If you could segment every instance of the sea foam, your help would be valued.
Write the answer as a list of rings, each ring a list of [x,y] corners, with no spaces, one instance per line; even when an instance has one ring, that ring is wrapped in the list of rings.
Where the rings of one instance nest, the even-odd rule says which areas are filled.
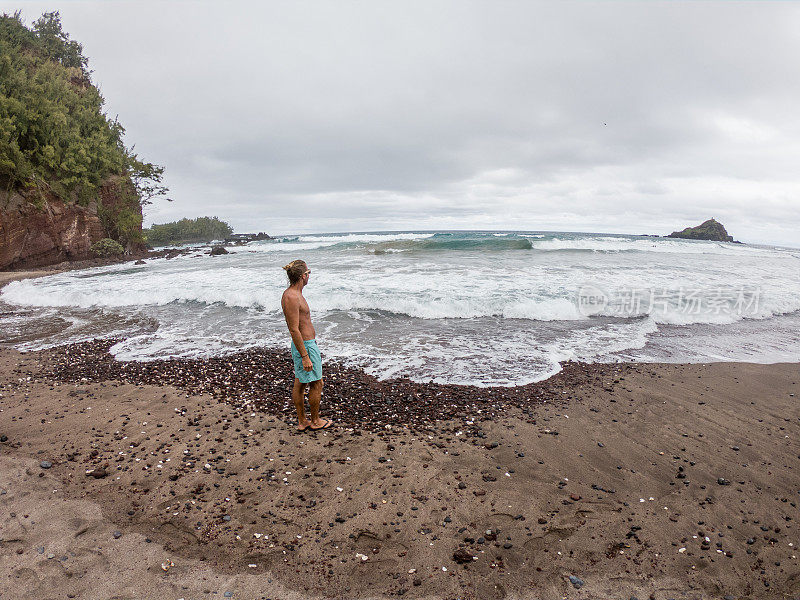
[[[305,289],[324,356],[364,368],[380,377],[405,376],[424,381],[511,385],[537,380],[556,371],[560,361],[571,359],[593,361],[656,357],[663,360],[748,359],[800,356],[800,335],[792,325],[800,313],[800,262],[796,251],[732,244],[624,236],[531,232],[395,232],[296,236],[229,247],[230,254],[211,257],[200,249],[192,255],[147,261],[145,265],[120,264],[13,282],[0,291],[2,336],[24,350],[111,334],[128,338],[111,349],[120,360],[148,360],[173,356],[193,357],[214,356],[256,346],[285,347],[289,341],[279,302],[287,281],[281,265],[295,258],[304,258],[312,269],[310,285]],[[581,289],[597,289],[606,304],[590,314],[578,303]],[[734,299],[743,292],[758,300],[746,306],[721,305],[719,298]],[[698,295],[708,301],[703,310],[695,310],[683,300]]]

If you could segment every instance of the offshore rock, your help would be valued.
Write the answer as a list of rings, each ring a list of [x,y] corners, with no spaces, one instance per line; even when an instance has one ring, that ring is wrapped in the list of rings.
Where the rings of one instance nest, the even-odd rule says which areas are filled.
[[[695,227],[688,227],[681,231],[675,231],[666,237],[676,238],[729,242],[736,242],[730,234],[729,236],[724,226],[713,218],[712,218]]]

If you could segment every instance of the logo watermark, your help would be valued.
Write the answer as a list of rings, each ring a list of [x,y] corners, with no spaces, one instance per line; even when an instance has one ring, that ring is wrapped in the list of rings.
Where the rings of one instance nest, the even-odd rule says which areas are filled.
[[[634,317],[654,314],[697,315],[724,315],[740,317],[754,316],[758,313],[761,291],[759,287],[744,286],[707,288],[683,286],[672,288],[621,287],[608,290],[593,284],[588,284],[581,287],[576,294],[576,302],[579,312],[586,316]]]
[[[607,293],[600,288],[594,285],[585,285],[578,290],[577,299],[577,303],[580,313],[586,316],[591,316],[601,314],[606,308],[609,298]]]

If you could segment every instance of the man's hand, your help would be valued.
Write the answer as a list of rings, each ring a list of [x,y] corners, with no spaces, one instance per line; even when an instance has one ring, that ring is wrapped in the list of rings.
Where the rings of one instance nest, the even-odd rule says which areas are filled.
[[[309,371],[313,370],[313,364],[309,356],[307,355],[302,358],[302,365],[304,369],[304,370]]]

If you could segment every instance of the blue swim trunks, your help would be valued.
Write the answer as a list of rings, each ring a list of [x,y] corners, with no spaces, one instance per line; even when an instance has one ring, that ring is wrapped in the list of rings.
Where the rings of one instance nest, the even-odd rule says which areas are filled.
[[[315,339],[304,341],[304,345],[313,366],[313,370],[307,371],[303,368],[301,355],[293,341],[291,344],[291,350],[294,363],[294,374],[301,383],[308,383],[322,379],[322,365],[320,352],[316,343]]]

